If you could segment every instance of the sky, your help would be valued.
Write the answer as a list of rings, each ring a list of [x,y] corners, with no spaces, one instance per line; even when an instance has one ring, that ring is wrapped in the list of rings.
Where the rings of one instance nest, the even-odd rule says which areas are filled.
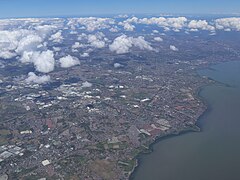
[[[37,17],[70,16],[93,15],[121,14],[156,14],[160,13],[189,14],[227,14],[240,13],[240,0],[0,0],[0,18],[17,17]]]

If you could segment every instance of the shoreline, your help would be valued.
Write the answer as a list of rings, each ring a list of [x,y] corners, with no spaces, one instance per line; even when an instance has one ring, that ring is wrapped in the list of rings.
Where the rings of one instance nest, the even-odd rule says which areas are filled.
[[[192,129],[180,130],[177,132],[172,133],[157,137],[155,141],[150,144],[147,150],[149,151],[144,151],[139,153],[134,159],[135,159],[136,164],[131,172],[128,173],[130,174],[128,179],[131,180],[133,179],[134,175],[135,174],[137,169],[141,163],[141,156],[152,153],[153,151],[153,146],[163,140],[164,140],[174,137],[183,135],[189,133],[197,132],[201,132],[201,129],[197,126],[195,126],[199,128],[200,129],[196,130]]]
[[[203,89],[214,84],[219,84],[219,82],[213,79],[208,79],[212,81],[204,85],[199,87],[195,93],[196,93],[196,97],[202,102],[205,108],[202,114],[197,118],[195,123],[193,127],[192,128],[184,129],[180,129],[175,132],[169,133],[170,134],[165,134],[161,136],[158,136],[148,147],[148,151],[143,151],[133,158],[135,161],[135,165],[132,170],[129,173],[128,179],[131,180],[133,179],[137,170],[141,163],[141,157],[144,155],[149,154],[153,152],[153,146],[163,140],[164,140],[178,136],[185,135],[183,134],[198,132],[202,132],[203,126],[200,121],[200,120],[210,112],[212,108],[211,107],[207,101],[207,100],[203,98],[200,94]],[[200,69],[196,69],[196,71],[199,76],[202,77],[197,71],[200,70]],[[210,65],[210,66],[204,68],[200,68],[202,69],[206,69],[214,65]],[[220,82],[221,85],[228,86],[227,84],[221,83]],[[220,63],[215,63],[218,64]]]

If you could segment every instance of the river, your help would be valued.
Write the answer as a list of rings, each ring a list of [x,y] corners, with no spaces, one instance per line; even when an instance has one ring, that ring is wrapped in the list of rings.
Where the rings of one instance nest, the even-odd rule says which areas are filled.
[[[199,75],[206,76],[224,84],[214,84],[203,88],[200,92],[200,96],[205,99],[208,104],[208,111],[199,119],[198,123],[201,128],[201,132],[191,132],[176,136],[165,138],[154,144],[152,153],[141,156],[139,160],[139,166],[133,175],[134,180],[240,180],[240,62],[228,62],[212,66],[211,68],[199,71]]]

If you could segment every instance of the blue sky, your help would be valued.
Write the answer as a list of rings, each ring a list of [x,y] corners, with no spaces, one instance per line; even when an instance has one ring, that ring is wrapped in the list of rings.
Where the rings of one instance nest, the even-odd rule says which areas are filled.
[[[191,14],[195,13],[200,14],[208,14],[217,13],[221,14],[240,13],[240,0],[0,0],[0,18],[13,17],[25,17],[48,16],[74,16],[79,15],[114,14],[127,13],[131,14],[154,13],[152,14],[161,13],[180,13]]]

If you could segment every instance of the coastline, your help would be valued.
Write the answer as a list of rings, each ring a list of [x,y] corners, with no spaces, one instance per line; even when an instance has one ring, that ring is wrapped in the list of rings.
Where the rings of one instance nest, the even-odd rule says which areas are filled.
[[[157,137],[149,146],[148,149],[148,151],[143,151],[141,152],[134,158],[136,163],[132,171],[129,172],[129,174],[130,174],[128,179],[131,180],[133,179],[135,172],[136,174],[137,169],[141,163],[141,156],[144,155],[149,154],[153,152],[153,147],[155,144],[160,142],[160,141],[168,139],[174,137],[182,135],[189,133],[197,132],[201,132],[201,130],[198,126],[199,129],[198,130],[192,129],[180,130],[177,132],[172,133]]]
[[[214,84],[220,84],[225,86],[229,86],[229,85],[213,80],[215,79],[210,79],[208,80],[212,80],[208,82],[210,83],[205,84],[197,89],[195,93],[197,98],[203,103],[205,109],[204,110],[196,120],[194,125],[192,128],[180,129],[171,133],[162,135],[155,138],[155,139],[148,147],[147,151],[143,151],[133,158],[135,161],[135,165],[131,171],[129,173],[128,179],[131,180],[133,179],[137,170],[141,163],[141,157],[144,155],[149,154],[153,152],[153,146],[163,140],[164,140],[178,136],[185,135],[183,134],[198,132],[202,132],[202,125],[200,121],[204,116],[209,115],[207,114],[211,111],[211,107],[207,100],[203,98],[200,94],[203,89]],[[197,69],[196,72],[200,78],[201,76],[197,71],[200,69]],[[209,67],[201,68],[204,69],[211,67],[212,65],[207,66]],[[220,63],[215,63],[218,64]]]

